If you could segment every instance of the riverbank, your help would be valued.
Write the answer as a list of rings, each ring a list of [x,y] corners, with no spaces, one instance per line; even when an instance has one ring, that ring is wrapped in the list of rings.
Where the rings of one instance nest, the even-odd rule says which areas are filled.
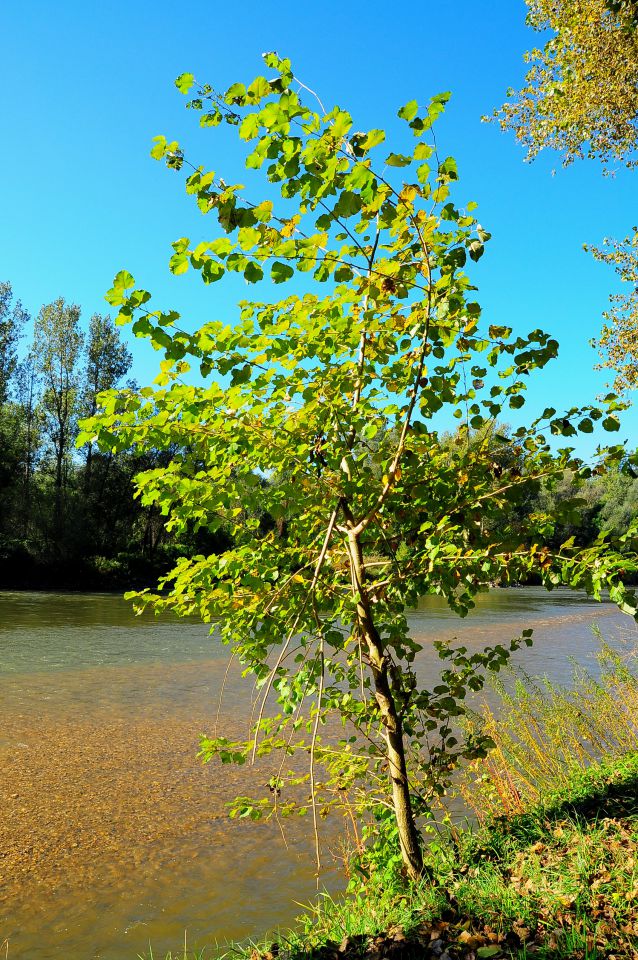
[[[174,564],[176,556],[160,552],[157,557],[150,558],[137,553],[121,554],[116,558],[94,557],[75,558],[73,562],[57,559],[43,559],[25,549],[0,550],[0,590],[40,591],[111,592],[122,594],[127,591],[155,585],[160,577],[166,574]]]
[[[152,557],[133,552],[119,554],[113,558],[94,556],[76,558],[71,562],[58,559],[43,559],[24,549],[19,548],[9,551],[0,549],[0,591],[52,591],[85,593],[106,592],[122,595],[128,591],[148,588],[155,590],[159,580],[171,571],[180,556],[180,552],[167,548],[158,550]],[[492,583],[492,589],[517,589],[527,587],[541,587],[541,579],[537,576],[531,576],[525,581],[504,584]],[[624,581],[627,586],[638,585],[638,574],[628,573]]]
[[[537,956],[546,960],[606,957],[634,959],[638,956],[638,752],[598,765],[574,777],[568,787],[521,815],[496,820],[480,830],[449,831],[428,850],[427,867],[432,879],[415,886],[387,886],[387,877],[363,885],[342,900],[323,898],[318,907],[300,919],[298,928],[242,951],[247,960],[300,959],[327,960],[415,960],[419,958],[450,960]]]

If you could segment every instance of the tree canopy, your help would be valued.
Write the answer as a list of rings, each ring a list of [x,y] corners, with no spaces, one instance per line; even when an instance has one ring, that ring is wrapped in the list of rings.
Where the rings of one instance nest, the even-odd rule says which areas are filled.
[[[638,387],[638,229],[632,233],[621,241],[610,239],[601,247],[589,247],[597,260],[612,265],[623,283],[627,285],[624,292],[610,295],[611,308],[603,314],[605,322],[598,342],[602,359],[601,366],[615,372],[614,388],[619,392]]]

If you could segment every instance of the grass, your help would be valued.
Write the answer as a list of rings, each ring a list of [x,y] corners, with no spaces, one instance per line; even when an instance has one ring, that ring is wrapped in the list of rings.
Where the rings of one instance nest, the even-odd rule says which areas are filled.
[[[205,948],[194,951],[189,949],[187,943],[187,935],[185,931],[184,940],[184,944],[179,953],[174,953],[170,952],[165,956],[165,960],[209,960],[214,954],[209,950]],[[152,947],[149,943],[148,952],[142,955],[138,955],[138,960],[155,960]],[[217,955],[219,955],[219,951],[216,951]]]
[[[295,931],[270,943],[238,951],[245,957],[335,960],[342,958],[421,957],[536,958],[638,958],[638,753],[595,766],[573,777],[569,791],[561,790],[533,809],[513,817],[502,817],[489,826],[450,834],[430,850],[428,862],[437,880],[411,886],[385,888],[383,879],[339,901],[325,897],[303,917]]]

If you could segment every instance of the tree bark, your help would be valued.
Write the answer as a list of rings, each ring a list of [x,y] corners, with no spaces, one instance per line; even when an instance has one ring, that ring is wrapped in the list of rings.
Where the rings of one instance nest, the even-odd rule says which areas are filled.
[[[402,723],[397,709],[390,682],[387,659],[384,654],[383,642],[374,623],[371,601],[365,582],[365,568],[360,539],[353,529],[348,534],[348,546],[353,568],[353,585],[357,592],[357,616],[360,629],[366,645],[372,672],[376,699],[380,711],[387,751],[388,769],[401,852],[405,868],[410,878],[417,881],[423,874],[423,859],[410,795]]]

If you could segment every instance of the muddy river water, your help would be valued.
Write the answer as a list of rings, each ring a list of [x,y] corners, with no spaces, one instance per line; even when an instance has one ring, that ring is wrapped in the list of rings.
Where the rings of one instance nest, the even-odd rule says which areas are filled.
[[[7,939],[9,960],[133,960],[151,945],[156,959],[183,943],[185,930],[190,947],[246,938],[292,922],[300,910],[297,902],[310,900],[316,892],[312,846],[305,827],[290,825],[286,845],[276,825],[228,820],[226,803],[264,778],[264,771],[201,765],[196,757],[199,734],[212,731],[228,654],[201,623],[133,617],[128,603],[115,596],[0,592],[0,946]],[[470,647],[507,640],[528,626],[534,628],[535,645],[517,654],[517,662],[530,672],[568,681],[571,674],[570,656],[590,666],[596,645],[591,626],[596,623],[612,644],[636,637],[636,627],[610,604],[596,604],[579,595],[529,588],[494,591],[479,598],[478,607],[464,622],[453,616],[435,599],[427,599],[410,616],[411,630],[425,646],[417,667],[425,679],[439,667],[428,641],[457,635]],[[231,669],[224,698],[224,733],[244,734],[250,703],[250,685]],[[320,883],[329,890],[340,888],[339,870],[328,865]]]

